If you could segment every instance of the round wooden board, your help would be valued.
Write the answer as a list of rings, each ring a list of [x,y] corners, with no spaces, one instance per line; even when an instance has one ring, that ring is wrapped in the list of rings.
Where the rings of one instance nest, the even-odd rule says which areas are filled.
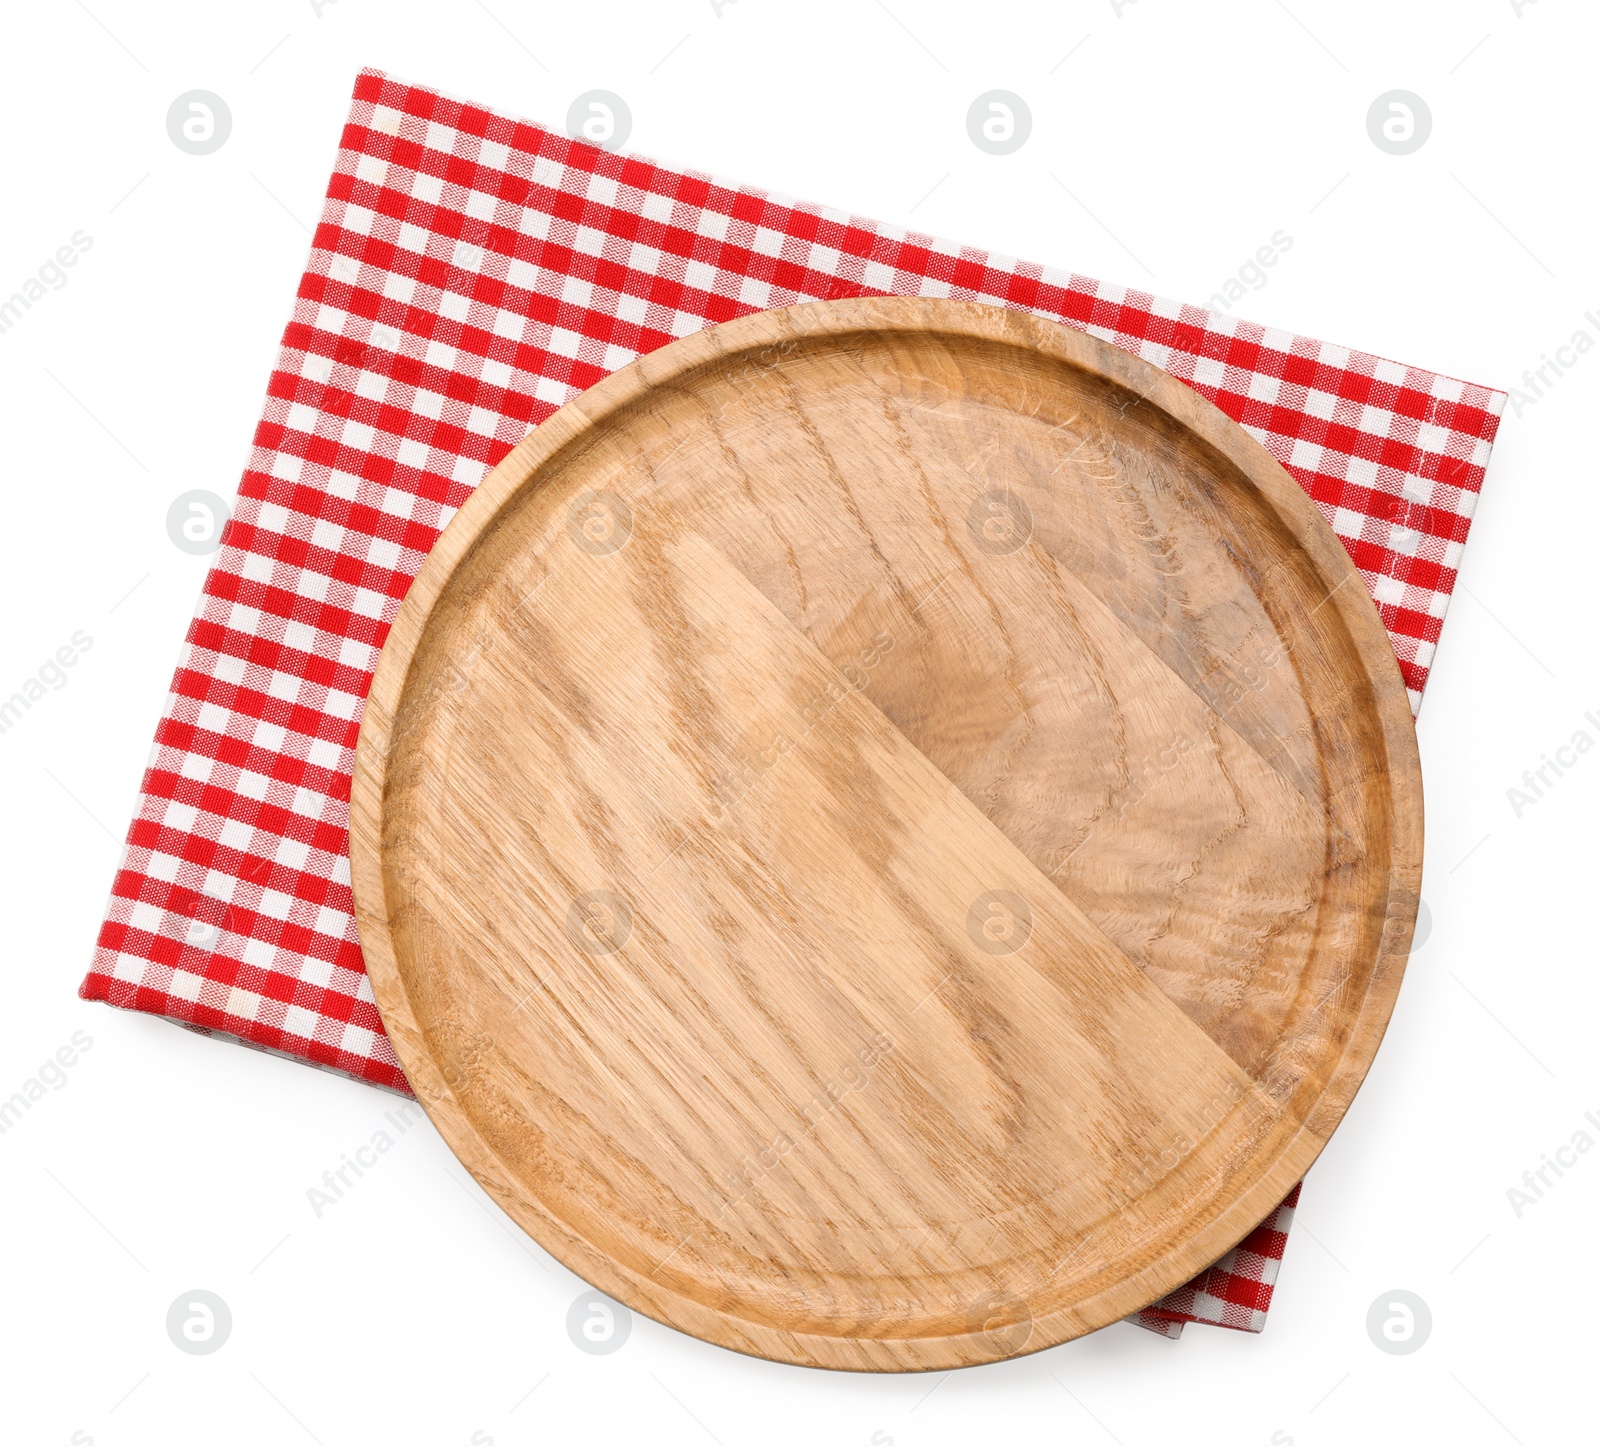
[[[634,1309],[715,1343],[787,1362],[870,1370],[943,1369],[1045,1347],[1126,1317],[1217,1259],[1270,1211],[1311,1163],[1352,1099],[1386,1027],[1408,950],[1421,872],[1421,786],[1412,720],[1390,644],[1350,559],[1302,491],[1263,448],[1191,390],[1129,354],[1057,325],[970,303],[893,299],[821,303],[756,315],[681,340],[616,373],[543,423],[475,492],[427,559],[390,632],[365,710],[352,797],[352,871],[359,930],[376,998],[407,1075],[450,1147],[513,1218],[570,1268]]]

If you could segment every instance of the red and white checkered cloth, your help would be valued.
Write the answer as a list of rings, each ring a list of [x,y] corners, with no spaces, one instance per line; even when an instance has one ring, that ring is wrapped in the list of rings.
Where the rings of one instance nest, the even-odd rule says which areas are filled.
[[[1258,1333],[1263,1329],[1302,1186],[1298,1184],[1273,1213],[1233,1249],[1197,1277],[1130,1319],[1142,1327],[1176,1339],[1188,1322],[1217,1325]]]
[[[408,1087],[373,1004],[352,915],[346,835],[350,781],[363,703],[387,629],[431,545],[487,471],[558,406],[638,356],[718,321],[806,300],[885,293],[978,299],[1060,321],[1125,347],[1195,388],[1262,441],[1314,498],[1356,562],[1389,631],[1415,708],[1427,676],[1505,394],[1232,318],[618,154],[368,71],[359,77],[338,160],[231,520],[186,639],[82,998],[157,1014],[403,1091]],[[1187,1319],[1261,1329],[1294,1196],[1270,1223],[1141,1322],[1171,1334]]]

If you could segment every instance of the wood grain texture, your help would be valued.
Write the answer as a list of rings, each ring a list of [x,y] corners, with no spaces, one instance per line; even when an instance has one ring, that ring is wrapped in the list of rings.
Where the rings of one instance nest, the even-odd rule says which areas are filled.
[[[776,1359],[858,1369],[934,1369],[1044,1347],[1128,1315],[1217,1258],[1273,1206],[1319,1151],[1369,1066],[1398,988],[1420,883],[1421,793],[1409,708],[1386,637],[1346,554],[1300,490],[1264,450],[1192,392],[1127,354],[1051,324],[965,303],[892,300],[816,304],[748,318],[676,343],[616,374],[547,421],[489,477],[432,552],[391,630],[366,708],[352,800],[352,868],[359,926],[376,997],[408,1075],[450,1145],[512,1216],[573,1269],[634,1307],[712,1341]]]

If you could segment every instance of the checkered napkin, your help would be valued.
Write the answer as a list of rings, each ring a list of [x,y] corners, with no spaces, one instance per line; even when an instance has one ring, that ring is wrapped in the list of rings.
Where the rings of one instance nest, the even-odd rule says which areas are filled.
[[[558,406],[643,353],[744,313],[815,299],[885,294],[967,298],[1028,311],[1112,341],[1194,387],[1260,440],[1306,489],[1352,554],[1393,641],[1414,708],[1421,697],[1505,395],[1295,335],[615,153],[368,71],[359,76],[336,167],[237,499],[182,652],[82,997],[163,1016],[402,1091],[408,1087],[374,1006],[352,916],[346,833],[350,783],[362,706],[387,629],[431,545],[486,472]],[[1260,1230],[1197,1280],[1142,1315],[1141,1324],[1174,1335],[1188,1319],[1261,1330],[1296,1192]]]

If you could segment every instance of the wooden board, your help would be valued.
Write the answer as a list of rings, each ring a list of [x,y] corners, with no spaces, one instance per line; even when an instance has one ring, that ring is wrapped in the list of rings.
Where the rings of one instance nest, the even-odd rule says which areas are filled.
[[[450,1146],[510,1215],[570,1268],[634,1308],[713,1342],[782,1361],[872,1370],[948,1368],[1051,1345],[1129,1315],[1205,1267],[1265,1216],[1318,1154],[1368,1068],[1398,990],[1420,885],[1421,787],[1411,717],[1389,642],[1348,556],[1294,481],[1229,419],[1157,369],[1079,332],[957,301],[850,300],[756,315],[680,341],[615,374],[544,423],[489,476],[428,556],[385,645],[362,726],[352,801],[352,872],[358,922],[374,993],[406,1073]]]

